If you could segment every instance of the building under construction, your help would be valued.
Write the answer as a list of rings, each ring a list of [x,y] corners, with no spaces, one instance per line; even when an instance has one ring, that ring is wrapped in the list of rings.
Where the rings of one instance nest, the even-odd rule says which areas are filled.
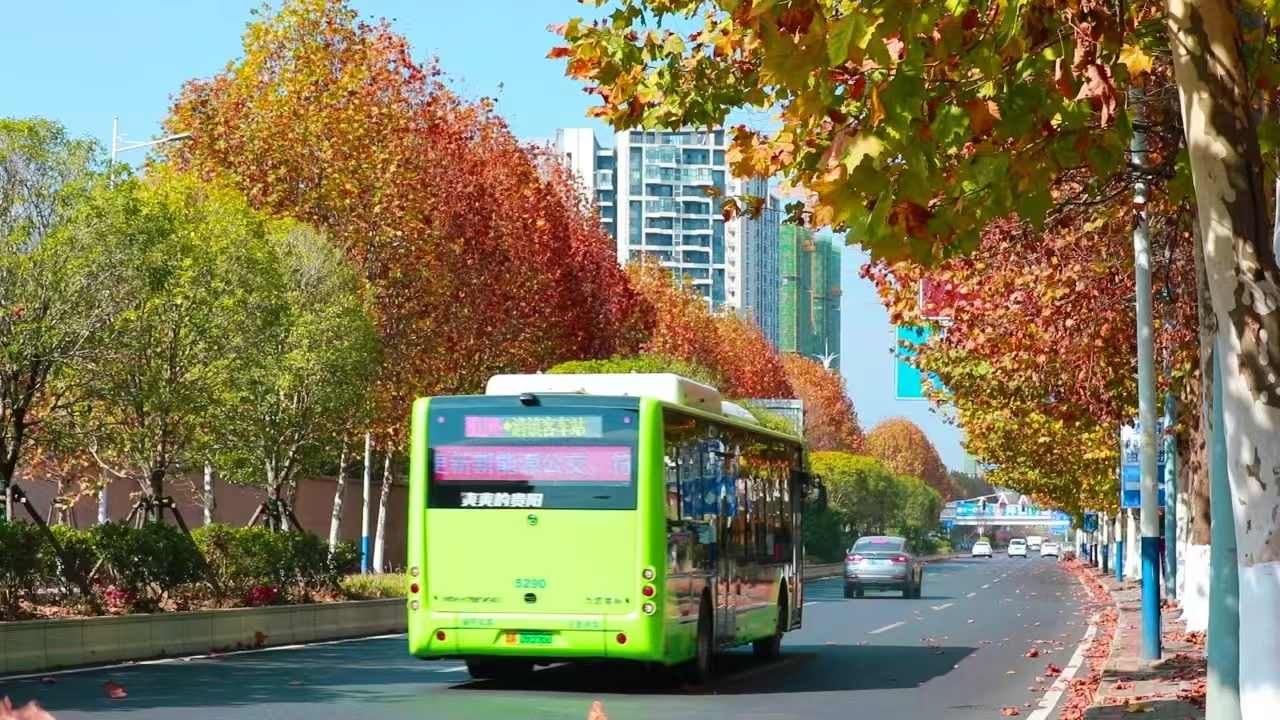
[[[841,244],[832,238],[795,225],[783,224],[781,228],[780,255],[781,274],[779,351],[796,353],[826,362],[833,368],[839,368],[840,339],[841,265]]]

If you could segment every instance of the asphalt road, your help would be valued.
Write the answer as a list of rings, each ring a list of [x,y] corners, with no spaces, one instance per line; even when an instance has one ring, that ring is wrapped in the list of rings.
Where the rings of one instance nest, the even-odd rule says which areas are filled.
[[[602,666],[562,666],[543,669],[519,686],[471,681],[460,662],[422,662],[406,656],[403,638],[386,638],[185,661],[181,660],[59,675],[55,685],[33,680],[0,681],[0,693],[20,702],[36,697],[60,720],[127,718],[134,720],[274,719],[324,720],[351,719],[582,720],[593,701],[601,700],[610,720],[773,718],[928,718],[932,720],[992,719],[1005,706],[1017,706],[1026,718],[1041,695],[1028,689],[1049,662],[1064,668],[1086,628],[1078,585],[1053,559],[1012,559],[1001,556],[991,560],[960,559],[927,567],[922,599],[902,599],[899,594],[868,594],[864,599],[844,600],[839,579],[812,582],[807,586],[804,628],[787,636],[782,659],[765,664],[755,662],[748,649],[721,657],[719,679],[707,688],[694,688],[625,668]],[[102,686],[109,680],[123,685],[129,696],[110,700]],[[1023,656],[1034,646],[1040,655],[1032,660]]]

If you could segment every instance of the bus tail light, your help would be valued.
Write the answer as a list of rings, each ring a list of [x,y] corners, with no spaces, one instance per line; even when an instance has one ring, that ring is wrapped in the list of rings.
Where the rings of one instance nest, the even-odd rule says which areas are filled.
[[[642,594],[646,597],[650,598],[654,596],[656,592],[654,586],[650,585],[645,585],[642,589]]]
[[[416,583],[411,583],[410,590],[411,594],[417,594],[420,590],[420,586]]]
[[[616,640],[618,644],[626,644],[627,640],[625,633],[617,633]]]
[[[656,610],[654,603],[649,602],[645,602],[642,606],[642,610],[645,614],[650,615],[654,614]]]
[[[438,630],[436,633],[436,637],[438,641],[442,641],[446,640],[446,633],[442,630]]]

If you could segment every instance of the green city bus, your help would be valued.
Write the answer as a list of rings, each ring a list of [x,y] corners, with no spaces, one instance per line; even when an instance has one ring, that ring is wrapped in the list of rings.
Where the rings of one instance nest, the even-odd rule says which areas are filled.
[[[410,654],[425,659],[462,658],[474,679],[509,677],[546,665],[583,660],[624,660],[659,666],[686,665],[699,682],[710,677],[715,651],[751,643],[759,656],[776,656],[784,633],[800,627],[802,616],[802,508],[811,486],[800,438],[763,428],[742,408],[722,400],[716,389],[670,374],[532,375],[495,375],[482,396],[419,398],[412,407],[407,559],[409,564],[408,635]]]

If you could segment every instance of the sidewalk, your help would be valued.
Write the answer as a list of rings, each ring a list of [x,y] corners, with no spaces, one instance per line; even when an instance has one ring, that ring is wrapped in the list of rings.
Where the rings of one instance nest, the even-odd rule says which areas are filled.
[[[1147,720],[1201,720],[1205,719],[1204,700],[1206,668],[1202,635],[1187,637],[1184,622],[1176,619],[1180,612],[1175,608],[1166,608],[1162,613],[1162,658],[1152,664],[1141,660],[1141,629],[1140,584],[1132,581],[1117,583],[1113,574],[1104,575],[1096,569],[1089,569],[1116,601],[1119,612],[1114,638],[1093,703],[1084,714],[1085,720],[1121,720],[1137,717]]]

